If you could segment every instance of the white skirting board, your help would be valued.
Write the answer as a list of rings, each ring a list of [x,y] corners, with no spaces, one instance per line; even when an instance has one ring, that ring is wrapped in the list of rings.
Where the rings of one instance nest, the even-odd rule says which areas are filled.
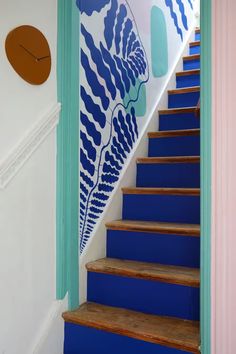
[[[52,305],[34,341],[31,349],[28,354],[63,354],[64,334],[64,321],[62,318],[62,313],[67,310],[67,295],[63,300],[59,301],[55,301]]]

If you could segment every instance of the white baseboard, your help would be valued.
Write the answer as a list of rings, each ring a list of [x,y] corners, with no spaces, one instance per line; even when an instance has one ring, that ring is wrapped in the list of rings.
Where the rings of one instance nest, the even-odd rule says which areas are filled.
[[[68,301],[66,296],[64,300],[58,301],[54,301],[35,339],[29,354],[63,354],[64,332],[64,322],[62,318],[62,313],[67,310]]]
[[[39,120],[25,136],[18,142],[4,159],[0,163],[0,189],[4,189],[13,178],[23,166],[25,163],[42,143],[45,139],[57,125],[59,121],[59,115],[61,107],[61,103],[56,103],[44,114],[43,114]]]

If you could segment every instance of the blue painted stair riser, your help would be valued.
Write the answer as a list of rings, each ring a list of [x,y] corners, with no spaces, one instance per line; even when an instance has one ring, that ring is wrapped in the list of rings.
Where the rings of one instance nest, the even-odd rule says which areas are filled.
[[[137,187],[144,187],[183,188],[200,188],[200,163],[177,163],[155,164],[145,164],[137,163]]]
[[[200,74],[188,74],[190,75],[178,76],[176,78],[176,87],[179,88],[185,88],[189,87],[200,86]]]
[[[190,52],[189,50],[190,55],[196,54],[200,54],[200,45],[196,46],[194,46],[190,47]]]
[[[164,115],[160,114],[159,117],[159,130],[163,131],[168,130],[173,130],[192,129],[199,128],[200,126],[200,119],[196,118],[195,114],[193,113],[182,113],[178,114],[172,114]]]
[[[183,69],[185,70],[189,70],[200,69],[200,59],[197,59],[193,60],[184,60],[183,63]]]
[[[65,335],[64,354],[188,354],[184,351],[180,350],[162,346],[155,344],[139,340],[116,334],[111,333],[96,329],[73,324],[69,323],[65,323]]]
[[[119,307],[141,312],[163,316],[168,316],[191,320],[199,320],[199,288],[175,284],[164,283],[157,281],[127,277],[115,275],[88,272],[88,301],[110,306]]]
[[[123,209],[122,218],[125,220],[155,221],[175,223],[181,223],[200,224],[200,196],[172,195],[160,195],[128,194],[124,194],[123,197]]]
[[[199,268],[200,264],[200,237],[196,237],[157,233],[137,232],[114,230],[107,230],[107,257],[114,258],[146,262],[160,263],[161,264]]]
[[[194,92],[178,94],[169,94],[168,97],[168,108],[173,108],[192,107],[197,106],[200,96],[200,91],[196,92]]]
[[[200,41],[201,39],[201,34],[199,33],[195,33],[195,41]]]
[[[177,156],[200,156],[200,135],[196,136],[185,136],[173,137],[153,138],[149,138],[148,157],[154,157]]]

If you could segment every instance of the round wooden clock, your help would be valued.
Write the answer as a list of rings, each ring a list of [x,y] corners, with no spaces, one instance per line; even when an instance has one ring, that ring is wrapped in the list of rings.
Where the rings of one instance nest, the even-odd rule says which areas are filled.
[[[47,41],[44,35],[37,28],[27,25],[23,25],[12,30],[8,35],[5,42],[5,48],[8,60],[16,72],[26,81],[31,84],[39,85],[45,82],[49,76],[51,69],[51,55],[49,46]]]

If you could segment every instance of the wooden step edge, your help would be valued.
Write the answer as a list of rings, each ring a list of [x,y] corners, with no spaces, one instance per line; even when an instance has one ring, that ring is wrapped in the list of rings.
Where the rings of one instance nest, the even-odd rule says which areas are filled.
[[[157,164],[176,163],[200,163],[200,157],[198,156],[176,156],[174,157],[149,157],[137,158],[137,160],[136,160],[138,164]]]
[[[200,28],[196,28],[195,31],[195,33],[199,34],[200,32]]]
[[[177,235],[181,236],[200,237],[200,225],[192,224],[178,224],[174,223],[154,222],[149,222],[133,220],[117,220],[115,221],[107,222],[105,226],[109,230],[123,231],[134,232],[157,233]]]
[[[195,87],[182,88],[178,89],[168,90],[168,94],[170,95],[174,95],[183,94],[187,93],[200,92],[200,86],[193,86]]]
[[[159,115],[163,115],[178,114],[182,114],[195,113],[196,107],[188,107],[184,108],[172,108],[164,110],[159,110]]]
[[[193,136],[200,136],[200,129],[188,129],[184,130],[175,130],[151,132],[148,133],[148,138],[152,139],[153,138],[165,138],[174,137]]]
[[[183,61],[189,61],[196,60],[200,60],[200,54],[195,54],[191,55],[185,56],[183,58]]]
[[[200,188],[153,188],[133,187],[126,187],[122,188],[123,195],[165,195],[186,196],[200,196]]]
[[[119,259],[109,258],[104,258],[96,261],[90,262],[86,264],[86,268],[88,272],[117,276],[161,282],[164,283],[179,285],[198,288],[200,285],[200,273],[199,269],[185,267],[165,265],[154,263],[143,262]]]
[[[196,46],[200,46],[200,41],[192,41],[194,42],[190,42],[189,46],[192,47]]]
[[[199,349],[200,338],[199,329],[199,322],[195,321],[191,321],[168,317],[163,317],[120,308],[102,305],[94,303],[84,303],[77,310],[64,312],[62,316],[65,322],[88,327],[140,340],[176,349],[195,354],[200,354]]]
[[[194,69],[192,70],[186,70],[179,72],[176,73],[176,77],[188,76],[193,75],[200,75],[200,69]]]

